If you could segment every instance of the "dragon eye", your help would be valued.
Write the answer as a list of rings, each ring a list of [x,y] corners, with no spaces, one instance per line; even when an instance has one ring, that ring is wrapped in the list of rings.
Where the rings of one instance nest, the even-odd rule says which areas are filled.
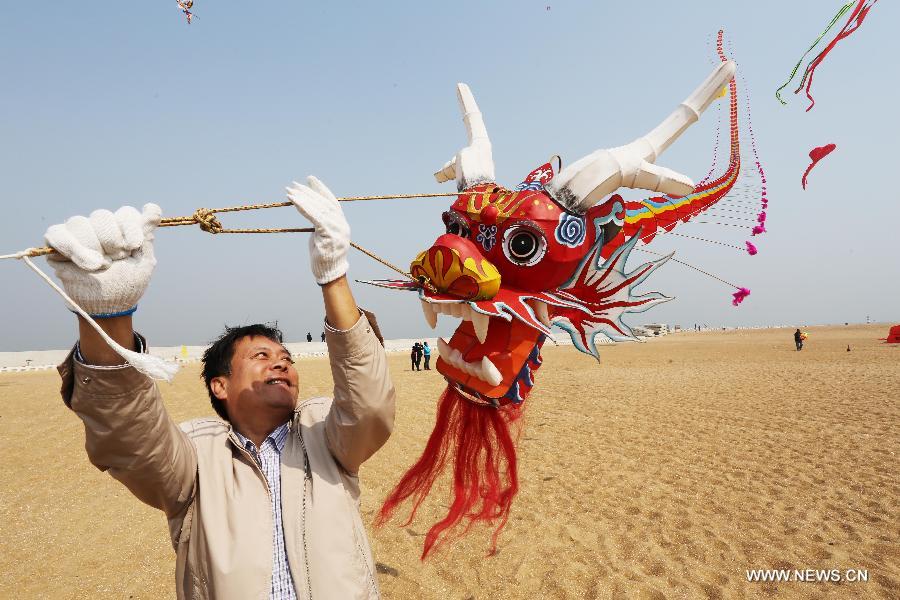
[[[539,262],[546,253],[546,240],[542,235],[528,227],[514,227],[507,230],[504,235],[503,245],[504,253],[510,261],[523,266],[531,266]]]

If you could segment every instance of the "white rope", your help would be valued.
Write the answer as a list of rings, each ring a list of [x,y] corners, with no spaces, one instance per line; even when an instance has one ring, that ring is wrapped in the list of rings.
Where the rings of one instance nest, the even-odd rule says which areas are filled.
[[[31,252],[35,250],[34,248],[29,248],[24,250],[23,250],[16,253],[4,255],[0,255],[0,259],[21,259],[27,257]]]
[[[158,357],[147,354],[142,354],[128,350],[117,343],[95,322],[93,318],[68,296],[65,292],[31,261],[25,250],[14,255],[0,256],[0,258],[20,258],[64,299],[69,307],[85,319],[88,323],[117,354],[139,371],[154,379],[171,382],[180,367],[177,363],[169,363]]]

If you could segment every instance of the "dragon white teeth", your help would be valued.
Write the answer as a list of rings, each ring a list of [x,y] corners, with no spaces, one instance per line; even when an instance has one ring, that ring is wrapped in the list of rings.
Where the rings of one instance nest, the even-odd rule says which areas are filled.
[[[489,316],[478,312],[469,308],[470,317],[475,333],[480,343],[485,343],[488,332],[490,320]]]
[[[428,324],[432,329],[436,329],[437,317],[438,314],[444,314],[472,322],[475,333],[480,343],[485,343],[490,323],[490,316],[477,312],[468,304],[463,302],[457,303],[440,302],[432,303],[421,300],[422,308],[425,319]],[[544,313],[546,316],[546,306]]]
[[[460,368],[465,362],[460,351],[457,349],[451,349],[451,353],[449,357],[451,364]]]
[[[421,305],[424,316],[426,321],[432,330],[436,328],[438,316],[437,318],[437,312],[432,308],[433,304],[421,300]]]
[[[480,372],[479,377],[494,386],[499,385],[503,379],[502,375],[493,363],[485,355],[482,360],[479,366],[480,368]]]
[[[493,386],[499,385],[503,380],[503,376],[497,368],[486,356],[477,362],[466,362],[460,351],[451,347],[443,338],[438,338],[437,345],[438,351],[441,358],[457,369],[488,383]]]
[[[548,305],[543,301],[532,299],[530,302],[534,310],[537,319],[548,328],[552,327],[548,312]]]

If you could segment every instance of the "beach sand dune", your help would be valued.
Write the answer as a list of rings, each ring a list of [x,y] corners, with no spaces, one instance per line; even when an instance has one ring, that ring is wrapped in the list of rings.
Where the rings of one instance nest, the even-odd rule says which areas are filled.
[[[900,587],[900,348],[881,344],[885,326],[814,327],[802,353],[793,349],[792,330],[780,329],[677,334],[643,343],[603,346],[601,364],[567,346],[546,348],[519,442],[520,490],[495,556],[487,557],[489,529],[477,528],[424,563],[418,560],[425,531],[447,509],[447,481],[438,484],[413,523],[402,527],[400,518],[370,533],[384,597],[420,599],[579,598],[899,598]],[[82,424],[60,403],[55,372],[0,374],[0,452],[5,470],[0,505],[0,598],[172,598],[174,559],[163,516],[133,499],[124,488],[93,468],[84,456]],[[436,372],[411,372],[405,354],[389,358],[399,397],[395,436],[362,470],[364,519],[370,524],[384,496],[420,452],[433,426],[435,403],[445,384]],[[195,364],[162,389],[173,418],[181,420],[212,413]],[[748,583],[747,569],[865,569],[868,583]],[[330,376],[326,359],[299,361],[304,396],[330,394]]]

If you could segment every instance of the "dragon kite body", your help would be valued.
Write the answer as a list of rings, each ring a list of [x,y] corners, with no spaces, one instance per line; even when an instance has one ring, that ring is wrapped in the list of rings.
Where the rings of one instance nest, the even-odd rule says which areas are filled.
[[[413,259],[409,273],[415,281],[384,280],[369,282],[384,287],[417,291],[427,324],[434,327],[440,314],[463,320],[449,340],[439,339],[436,368],[448,382],[438,405],[435,428],[421,457],[407,472],[383,504],[378,521],[384,524],[404,501],[413,501],[410,522],[444,469],[452,469],[452,497],[448,514],[426,533],[423,558],[462,521],[493,523],[492,551],[518,488],[515,428],[542,364],[541,351],[554,326],[567,332],[578,349],[599,359],[597,344],[600,338],[622,341],[635,338],[622,316],[648,309],[671,298],[656,292],[639,293],[634,290],[672,255],[631,268],[627,263],[634,247],[706,210],[727,194],[736,181],[740,165],[734,76],[735,64],[724,60],[677,110],[648,134],[623,147],[599,150],[557,172],[549,162],[534,170],[513,190],[495,182],[490,142],[475,100],[466,84],[458,84],[458,95],[470,142],[435,176],[440,181],[456,180],[459,194],[443,216],[445,232]],[[729,85],[731,93],[731,156],[725,174],[696,186],[685,176],[655,164],[656,159]],[[613,192],[621,187],[643,188],[664,194],[639,202],[627,202]]]

